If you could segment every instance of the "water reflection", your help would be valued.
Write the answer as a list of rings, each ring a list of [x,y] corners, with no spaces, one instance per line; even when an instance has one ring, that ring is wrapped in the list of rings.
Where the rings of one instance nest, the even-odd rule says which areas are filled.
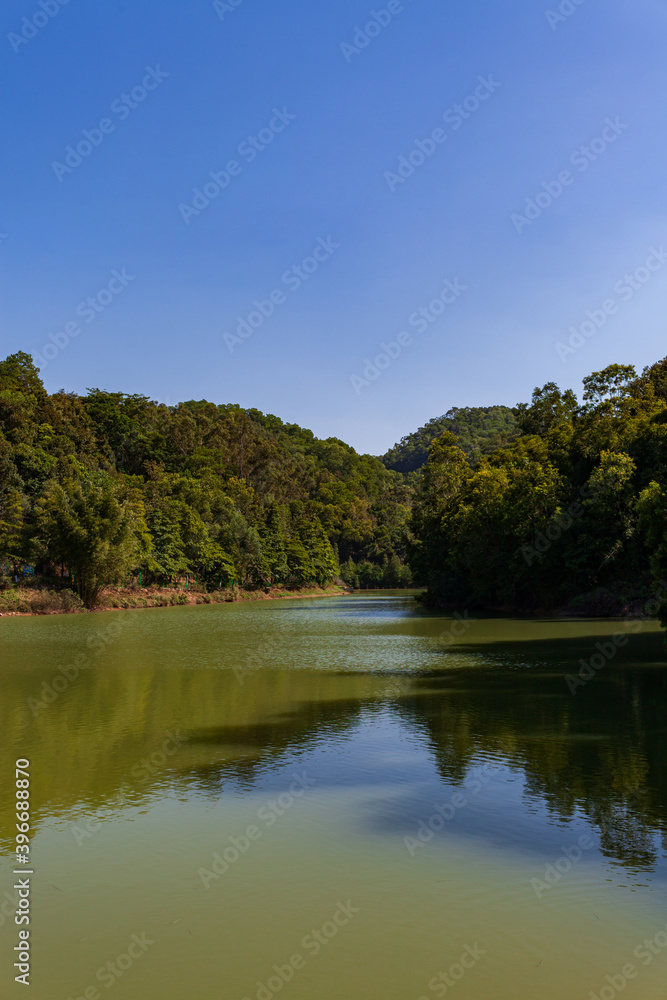
[[[181,609],[136,614],[131,633],[105,649],[62,695],[34,715],[28,701],[70,656],[73,643],[84,643],[97,615],[65,620],[14,621],[0,634],[5,672],[0,720],[6,760],[30,756],[35,830],[46,821],[70,821],[81,814],[110,815],[151,804],[168,794],[217,800],[231,789],[241,792],[270,787],[275,767],[322,750],[322,781],[352,789],[375,785],[388,790],[370,798],[364,815],[368,835],[409,834],[434,803],[467,783],[483,762],[492,761],[498,771],[488,795],[481,796],[451,824],[448,834],[481,838],[514,851],[547,850],[566,825],[585,819],[599,831],[602,854],[633,872],[656,873],[664,856],[667,805],[664,738],[667,683],[661,634],[651,630],[638,635],[591,682],[571,694],[564,679],[613,627],[605,623],[478,622],[455,647],[441,638],[448,633],[448,620],[423,612],[405,598],[365,597],[333,601],[284,603],[278,607]],[[3,849],[13,840],[13,819],[6,799],[0,813]],[[176,751],[167,754],[163,744],[176,734]],[[260,652],[247,670],[247,647]]]

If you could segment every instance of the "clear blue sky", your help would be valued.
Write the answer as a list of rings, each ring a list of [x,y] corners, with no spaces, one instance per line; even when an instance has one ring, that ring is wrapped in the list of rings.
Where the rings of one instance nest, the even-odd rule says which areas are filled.
[[[656,256],[630,287],[623,282],[667,241],[666,171],[667,7],[663,0],[589,0],[559,3],[523,0],[446,3],[436,0],[314,2],[246,0],[214,4],[206,0],[70,1],[4,0],[0,38],[4,144],[0,252],[2,264],[2,353],[41,350],[57,338],[43,375],[48,390],[96,387],[144,394],[169,403],[195,398],[253,406],[376,454],[450,406],[515,404],[548,379],[579,390],[582,376],[615,361],[642,366],[664,355],[667,260]],[[367,385],[350,381],[375,357],[404,331],[400,354]],[[605,322],[575,350],[559,356],[556,347],[587,319],[587,309]],[[246,340],[236,336],[239,319],[253,312],[256,299],[271,313]],[[193,213],[194,188],[217,195]],[[532,222],[524,224],[526,203],[543,192]]]

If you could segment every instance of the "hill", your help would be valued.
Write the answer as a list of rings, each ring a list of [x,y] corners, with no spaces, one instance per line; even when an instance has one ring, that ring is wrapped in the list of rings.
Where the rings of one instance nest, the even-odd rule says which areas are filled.
[[[167,407],[144,396],[90,389],[85,397],[63,391],[48,395],[30,356],[20,351],[0,362],[0,569],[4,564],[5,578],[22,574],[26,564],[42,575],[72,573],[84,603],[94,604],[101,584],[138,574],[142,582],[171,582],[191,577],[211,588],[234,586],[249,589],[281,585],[323,584],[339,576],[341,562],[354,582],[406,584],[410,578],[405,562],[410,491],[400,475],[335,438],[317,439],[310,431],[254,409],[194,400]]]
[[[568,610],[579,614],[659,617],[667,622],[667,358],[637,374],[632,365],[613,364],[584,378],[581,403],[571,389],[563,391],[553,382],[535,389],[531,402],[518,405],[514,411],[520,433],[508,445],[483,456],[473,467],[454,435],[444,433],[433,444],[416,491],[411,524],[415,539],[411,563],[420,580],[428,584],[428,603],[494,610]]]
[[[452,408],[444,415],[430,420],[427,424],[405,437],[384,455],[381,460],[387,469],[403,473],[415,472],[426,464],[431,443],[446,430],[459,438],[458,445],[472,462],[476,461],[479,457],[511,443],[520,431],[513,410],[505,406],[479,407]]]

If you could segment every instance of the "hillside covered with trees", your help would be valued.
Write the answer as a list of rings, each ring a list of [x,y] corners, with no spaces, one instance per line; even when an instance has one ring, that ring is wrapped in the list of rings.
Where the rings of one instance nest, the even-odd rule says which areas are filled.
[[[381,458],[386,468],[406,474],[419,470],[427,463],[431,443],[446,431],[457,436],[459,446],[472,463],[482,456],[509,444],[518,434],[519,430],[514,411],[506,406],[480,407],[452,408],[443,416],[431,419],[426,425],[405,437]]]
[[[370,585],[409,584],[410,574],[405,562],[410,491],[400,474],[387,470],[377,458],[361,456],[338,439],[319,440],[309,431],[253,409],[192,401],[169,407],[141,396],[91,389],[85,397],[63,391],[47,395],[31,356],[20,351],[0,362],[0,564],[4,564],[5,582],[31,565],[38,575],[72,577],[84,604],[93,607],[103,584],[134,576],[145,582],[173,583],[190,578],[211,589],[229,587],[252,589],[281,584],[292,587],[312,583],[323,584],[340,576],[341,563],[350,579]]]
[[[582,404],[571,390],[562,391],[552,382],[534,391],[531,402],[514,408],[520,434],[514,441],[471,464],[453,434],[445,432],[433,442],[414,503],[412,526],[416,539],[412,557],[413,570],[428,586],[428,603],[492,609],[547,610],[568,607],[590,614],[622,614],[631,609],[667,618],[667,509],[667,362],[666,358],[637,375],[633,366],[614,364],[585,378]]]
[[[62,391],[49,396],[29,355],[19,352],[0,362],[0,567],[5,587],[31,566],[38,577],[73,584],[85,606],[93,607],[104,585],[131,580],[147,585],[180,585],[189,579],[208,590],[319,587],[340,578],[355,587],[427,586],[427,604],[509,611],[577,611],[583,614],[623,614],[629,609],[667,609],[667,523],[667,358],[637,375],[632,365],[612,365],[585,378],[583,400],[551,383],[535,390],[530,403],[507,407],[453,409],[404,439],[381,459],[359,454],[338,439],[318,440],[310,431],[252,409],[193,400],[169,407],[144,397],[91,389],[84,397]]]

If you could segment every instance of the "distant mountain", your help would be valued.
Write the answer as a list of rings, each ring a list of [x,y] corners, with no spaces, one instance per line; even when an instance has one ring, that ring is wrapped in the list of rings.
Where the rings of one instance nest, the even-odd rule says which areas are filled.
[[[420,469],[427,461],[430,444],[446,430],[458,436],[458,445],[472,461],[483,454],[487,454],[512,442],[519,433],[517,422],[512,409],[505,406],[452,408],[443,416],[431,419],[426,425],[405,437],[380,459],[387,469],[405,473]]]

